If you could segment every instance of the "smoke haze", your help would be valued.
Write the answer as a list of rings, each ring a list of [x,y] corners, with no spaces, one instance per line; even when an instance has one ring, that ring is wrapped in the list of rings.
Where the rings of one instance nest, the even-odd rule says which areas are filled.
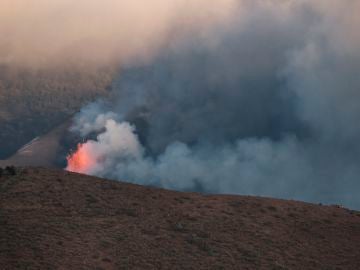
[[[29,68],[79,67],[84,68],[90,66],[98,67],[123,64],[133,61],[147,61],[163,44],[175,40],[177,36],[184,35],[186,31],[201,33],[214,24],[220,23],[228,17],[235,4],[234,0],[207,1],[203,0],[190,1],[182,0],[154,0],[150,1],[110,0],[97,1],[93,0],[81,0],[77,1],[67,0],[31,0],[27,1],[19,0],[2,0],[0,4],[0,64]]]
[[[27,66],[63,65],[69,57],[75,62],[98,65],[114,64],[121,66],[118,78],[112,83],[116,98],[87,106],[76,118],[73,131],[85,136],[94,132],[98,134],[97,139],[88,141],[82,146],[91,157],[94,164],[82,172],[138,183],[182,190],[271,196],[327,203],[339,203],[355,208],[360,208],[360,200],[358,196],[360,172],[360,127],[357,122],[360,117],[360,35],[359,2],[350,0],[298,1],[284,0],[230,1],[171,1],[159,0],[141,4],[135,1],[48,1],[34,0],[27,7],[19,1],[3,1],[0,10],[0,32],[8,38],[0,40],[0,62]]]

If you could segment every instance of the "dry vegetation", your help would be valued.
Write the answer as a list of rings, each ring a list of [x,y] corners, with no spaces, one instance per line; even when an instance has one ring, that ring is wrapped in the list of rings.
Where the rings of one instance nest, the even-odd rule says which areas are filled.
[[[0,269],[190,269],[264,269],[268,270],[303,269],[329,270],[344,269],[360,269],[360,213],[336,206],[323,206],[291,201],[239,196],[204,196],[199,194],[174,192],[144,187],[59,171],[32,168],[18,171],[15,176],[5,174],[0,179]]]
[[[89,72],[63,71],[18,71],[10,70],[4,67],[0,67],[0,74],[0,159],[4,159],[16,151],[19,147],[35,137],[43,134],[63,121],[80,109],[83,104],[95,98],[100,95],[104,95],[111,84],[113,72],[108,70],[100,70]]]

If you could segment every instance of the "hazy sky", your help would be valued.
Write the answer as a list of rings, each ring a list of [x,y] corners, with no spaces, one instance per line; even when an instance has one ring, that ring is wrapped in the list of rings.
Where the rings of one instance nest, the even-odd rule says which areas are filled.
[[[229,17],[235,6],[235,0],[222,0],[214,1],[198,0],[194,1],[180,0],[153,0],[149,1],[129,0],[29,0],[2,0],[0,4],[0,64],[6,64],[36,67],[53,66],[64,64],[84,64],[105,65],[138,59],[142,61],[152,55],[162,44],[174,41],[185,32],[190,32],[194,31],[200,33],[208,27]]]

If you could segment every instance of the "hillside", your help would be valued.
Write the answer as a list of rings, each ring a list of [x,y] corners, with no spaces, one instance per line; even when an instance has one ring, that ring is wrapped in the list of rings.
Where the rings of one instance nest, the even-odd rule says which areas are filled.
[[[17,176],[1,176],[0,181],[0,269],[318,269],[360,269],[360,213],[334,206],[321,206],[299,202],[241,196],[207,196],[194,193],[184,193],[162,190],[106,180],[62,171],[36,168],[28,168],[19,170]]]
[[[11,166],[13,165],[18,166],[30,166],[57,167],[62,167],[58,165],[59,156],[60,158],[63,147],[61,144],[62,140],[68,129],[71,124],[71,119],[58,126],[45,135],[37,137],[22,147],[13,155],[9,158],[5,160],[0,160],[0,167]]]
[[[41,71],[17,70],[15,71],[0,65],[0,159],[5,159],[12,155],[22,146],[36,137],[44,134],[65,121],[86,103],[93,100],[97,97],[105,95],[111,84],[113,71],[109,70],[83,71],[39,70]]]

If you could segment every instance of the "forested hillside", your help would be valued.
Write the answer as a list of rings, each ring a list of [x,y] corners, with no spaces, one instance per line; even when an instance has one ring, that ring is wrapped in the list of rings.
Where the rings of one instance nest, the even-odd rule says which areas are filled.
[[[80,109],[83,104],[92,100],[100,95],[105,95],[110,88],[113,72],[109,70],[86,71],[88,72],[50,70],[44,71],[27,71],[11,70],[5,67],[0,67],[0,159],[3,159],[14,153],[20,146],[26,143],[33,138],[46,132],[66,119]]]

